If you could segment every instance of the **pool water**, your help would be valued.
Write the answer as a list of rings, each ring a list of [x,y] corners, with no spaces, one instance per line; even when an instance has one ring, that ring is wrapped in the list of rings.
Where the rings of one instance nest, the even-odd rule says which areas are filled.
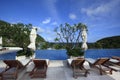
[[[95,59],[105,57],[109,57],[110,58],[112,56],[120,56],[120,49],[88,49],[85,53],[85,58],[94,58]]]
[[[36,50],[36,58],[38,58],[47,59],[45,58],[52,60],[64,60],[68,58],[67,53],[66,55],[66,50]]]
[[[36,53],[36,57],[35,58],[39,59],[43,59],[58,60],[64,60],[68,59],[68,57],[66,53],[66,50],[36,50],[35,53]],[[120,56],[120,49],[87,49],[89,50],[85,51],[84,57],[87,58],[94,58],[95,59],[103,57],[119,56]],[[0,56],[0,60],[9,59],[15,59],[16,53],[17,52],[12,52],[14,53],[10,53],[2,54]]]

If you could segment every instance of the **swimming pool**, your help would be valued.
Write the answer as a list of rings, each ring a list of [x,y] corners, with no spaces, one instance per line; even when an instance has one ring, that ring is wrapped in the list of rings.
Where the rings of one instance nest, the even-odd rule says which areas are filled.
[[[40,59],[44,59],[57,60],[66,60],[68,57],[66,53],[66,50],[37,50],[35,51],[36,55],[36,58]],[[89,50],[85,51],[85,55],[84,53],[85,58],[95,58],[93,59],[104,57],[119,56],[120,56],[120,49],[87,49]],[[15,59],[16,53],[17,52],[11,52],[13,53],[1,54],[0,56],[0,60],[9,59]]]

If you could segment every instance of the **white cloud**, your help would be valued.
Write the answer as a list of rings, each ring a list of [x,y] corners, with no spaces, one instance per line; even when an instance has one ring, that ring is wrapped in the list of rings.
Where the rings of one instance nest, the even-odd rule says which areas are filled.
[[[73,20],[77,18],[75,14],[71,13],[69,14],[69,18]]]
[[[100,14],[104,15],[109,12],[114,10],[112,9],[116,7],[114,6],[117,6],[119,4],[120,0],[113,0],[105,4],[100,4],[99,6],[95,7],[96,6],[92,7],[94,6],[87,8],[82,8],[81,11],[85,13],[89,16],[95,16]]]
[[[82,12],[84,12],[89,16],[97,15],[102,13],[106,13],[110,11],[110,7],[109,7],[106,5],[101,5],[95,8],[91,7],[92,8],[89,8],[85,9],[87,8],[82,8]]]
[[[59,24],[55,21],[51,24],[53,25],[57,25]]]
[[[43,21],[42,22],[43,24],[47,24],[50,23],[51,19],[52,18],[48,18]]]

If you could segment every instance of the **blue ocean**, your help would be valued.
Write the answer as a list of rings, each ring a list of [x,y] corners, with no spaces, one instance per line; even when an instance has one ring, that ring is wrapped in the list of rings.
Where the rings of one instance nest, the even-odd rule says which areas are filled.
[[[37,60],[38,59],[43,59],[58,60],[64,60],[68,59],[68,57],[66,53],[66,50],[36,50],[35,52]],[[103,57],[119,56],[120,56],[120,49],[89,49],[85,51],[84,57],[87,58],[94,58],[95,59]],[[9,59],[15,59],[16,53],[17,52],[11,52],[13,53],[0,54],[0,60]]]

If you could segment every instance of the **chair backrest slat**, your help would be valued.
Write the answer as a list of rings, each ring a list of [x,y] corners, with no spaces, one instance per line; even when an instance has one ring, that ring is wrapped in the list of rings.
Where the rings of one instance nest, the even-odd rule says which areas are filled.
[[[16,67],[20,68],[24,66],[17,60],[4,60],[4,63],[11,68],[12,67]]]
[[[110,59],[108,58],[101,58],[97,60],[94,64],[95,65],[102,65],[108,61]]]
[[[84,62],[85,62],[85,59],[81,58],[75,60],[73,60],[71,64],[72,67],[75,67],[73,66],[78,67],[82,67]]]
[[[46,66],[47,68],[47,65],[46,60],[38,60],[34,59],[33,61],[35,65],[35,67],[42,67]]]

